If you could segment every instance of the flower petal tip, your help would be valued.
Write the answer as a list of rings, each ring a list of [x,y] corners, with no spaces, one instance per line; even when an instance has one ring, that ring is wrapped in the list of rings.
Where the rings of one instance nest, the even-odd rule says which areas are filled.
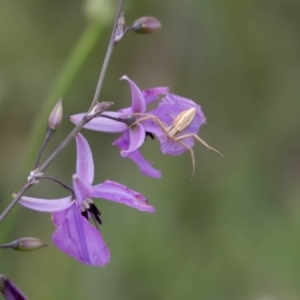
[[[129,77],[126,75],[122,75],[124,76],[120,77],[120,80],[129,80]]]
[[[149,208],[148,212],[151,213],[155,213],[156,211],[154,207],[153,206],[149,206]]]

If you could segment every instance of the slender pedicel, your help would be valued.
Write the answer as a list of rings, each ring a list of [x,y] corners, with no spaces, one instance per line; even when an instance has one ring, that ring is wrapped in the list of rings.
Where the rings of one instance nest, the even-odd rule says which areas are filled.
[[[108,47],[100,74],[94,96],[93,100],[88,111],[89,113],[97,103],[99,98],[107,68],[111,57],[111,55],[115,45],[114,41],[117,23],[119,19],[121,12],[122,7],[124,0],[120,0],[118,6],[115,18],[112,32]],[[70,142],[75,136],[84,126],[88,122],[87,118],[83,118],[74,128],[71,132],[66,138],[57,148],[44,163],[39,169],[41,173],[45,170],[56,157]],[[0,216],[0,224],[3,220],[11,210],[18,202],[25,192],[31,185],[27,182],[20,191],[17,196],[16,196],[2,213]]]

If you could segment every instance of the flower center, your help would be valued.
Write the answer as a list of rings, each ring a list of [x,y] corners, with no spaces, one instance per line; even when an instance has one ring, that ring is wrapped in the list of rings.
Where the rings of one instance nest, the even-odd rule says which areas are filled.
[[[92,217],[93,220],[97,222],[98,222],[101,226],[102,222],[100,218],[101,214],[99,210],[96,206],[91,199],[88,198],[82,202],[81,212],[82,216],[89,220],[89,217]]]

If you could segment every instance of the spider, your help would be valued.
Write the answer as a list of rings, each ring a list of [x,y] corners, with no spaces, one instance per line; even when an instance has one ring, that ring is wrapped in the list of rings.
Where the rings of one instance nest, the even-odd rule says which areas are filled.
[[[208,145],[208,144],[197,135],[191,133],[180,135],[179,134],[190,125],[194,118],[196,113],[196,108],[190,108],[185,110],[178,114],[176,118],[172,116],[173,120],[172,124],[170,126],[166,126],[160,119],[153,115],[146,114],[140,113],[134,113],[131,115],[139,115],[143,117],[134,122],[131,126],[132,126],[142,121],[146,120],[151,119],[159,126],[169,139],[173,140],[173,141],[177,142],[185,148],[190,151],[192,162],[193,168],[191,180],[193,178],[195,170],[195,160],[194,153],[193,149],[183,142],[184,139],[192,137],[199,141],[201,143],[207,148],[216,152],[223,157],[223,155],[217,150]]]

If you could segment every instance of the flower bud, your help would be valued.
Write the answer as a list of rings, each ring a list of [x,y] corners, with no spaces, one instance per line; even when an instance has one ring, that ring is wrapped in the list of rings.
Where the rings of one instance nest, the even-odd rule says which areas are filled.
[[[6,300],[27,300],[27,298],[19,288],[10,280],[4,275],[0,274],[0,291]]]
[[[161,29],[162,26],[158,19],[155,18],[150,16],[146,16],[138,19],[130,26],[128,30],[131,30],[137,33],[142,34],[150,34],[155,32]]]
[[[37,250],[43,247],[47,246],[47,243],[39,239],[31,237],[24,237],[9,243],[1,245],[0,244],[0,248],[7,248],[12,249],[18,251],[27,252]]]
[[[48,122],[48,128],[53,130],[54,132],[58,128],[61,123],[63,115],[62,99],[60,98],[59,100],[53,109],[49,117]]]

